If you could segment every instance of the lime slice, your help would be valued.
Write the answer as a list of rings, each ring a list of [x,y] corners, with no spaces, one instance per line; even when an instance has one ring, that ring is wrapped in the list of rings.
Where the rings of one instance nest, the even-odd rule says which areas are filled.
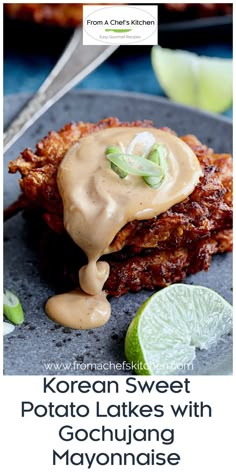
[[[170,374],[191,365],[196,355],[196,348],[207,349],[218,342],[222,336],[229,333],[232,327],[232,306],[218,294],[209,288],[182,284],[174,284],[156,293],[145,302],[139,309],[128,329],[125,340],[125,354],[128,362],[132,364],[134,369],[137,374],[145,375]]]
[[[215,58],[202,56],[186,51],[178,50],[172,50],[156,46],[152,48],[151,59],[153,68],[159,82],[168,97],[178,102],[214,112],[223,112],[229,108],[232,104],[233,88],[232,59]]]

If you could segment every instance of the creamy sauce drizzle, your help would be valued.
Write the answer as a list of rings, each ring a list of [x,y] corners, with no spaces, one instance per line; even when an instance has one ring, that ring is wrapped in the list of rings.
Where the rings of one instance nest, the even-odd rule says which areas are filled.
[[[87,329],[99,327],[107,322],[110,316],[111,310],[110,304],[107,300],[105,291],[101,291],[97,294],[93,296],[87,294],[79,289],[65,294],[55,296],[49,299],[46,305],[47,314],[51,319],[64,326],[76,329]]]
[[[202,173],[198,159],[188,145],[174,135],[154,128],[119,127],[101,130],[83,138],[70,148],[59,167],[57,179],[58,188],[63,202],[64,212],[64,225],[68,233],[76,244],[84,251],[88,259],[88,264],[80,269],[79,274],[80,290],[52,297],[46,304],[46,311],[49,317],[61,324],[75,328],[86,329],[100,326],[108,320],[110,315],[110,307],[102,288],[109,275],[109,266],[107,262],[97,260],[104,254],[113,252],[112,242],[119,230],[129,222],[136,219],[143,220],[152,218],[166,211],[175,204],[184,200],[194,189],[197,184]],[[121,179],[111,168],[110,164],[105,155],[105,149],[112,144],[126,150],[137,133],[148,132],[154,136],[155,142],[166,145],[168,152],[168,176],[164,184],[157,191],[151,188],[138,176],[128,175],[125,179]],[[133,154],[142,154],[143,150],[139,143],[132,151]]]

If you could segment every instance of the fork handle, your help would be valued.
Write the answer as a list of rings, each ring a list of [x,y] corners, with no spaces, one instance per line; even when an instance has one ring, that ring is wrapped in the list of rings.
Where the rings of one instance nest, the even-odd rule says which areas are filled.
[[[28,103],[13,121],[4,134],[4,152],[6,152],[12,145],[39,117],[75,85],[77,84],[110,56],[117,48],[117,46],[85,46],[82,44],[81,29],[77,28],[64,52],[57,63],[32,99]]]

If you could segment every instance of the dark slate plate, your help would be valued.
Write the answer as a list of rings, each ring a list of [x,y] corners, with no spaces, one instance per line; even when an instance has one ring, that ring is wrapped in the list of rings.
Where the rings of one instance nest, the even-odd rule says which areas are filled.
[[[122,364],[124,360],[123,347],[125,334],[129,324],[140,304],[150,296],[152,292],[144,291],[137,294],[131,294],[112,300],[112,315],[110,321],[104,326],[98,329],[86,331],[71,330],[58,326],[46,317],[43,304],[52,293],[52,289],[40,276],[38,264],[38,256],[29,240],[26,221],[20,214],[5,223],[4,237],[5,241],[4,259],[5,277],[5,287],[15,291],[21,300],[25,311],[25,323],[4,338],[4,356],[5,374],[11,375],[40,374],[57,375],[74,374],[121,374],[126,375],[132,373],[123,365],[114,367],[115,362]],[[5,206],[14,201],[19,193],[17,176],[7,174],[7,162],[17,156],[19,152],[27,146],[31,147],[51,129],[57,130],[67,122],[74,120],[96,121],[107,116],[117,116],[121,120],[152,119],[156,126],[169,126],[181,134],[190,133],[196,134],[204,143],[213,147],[218,152],[232,152],[232,125],[227,119],[200,112],[194,109],[184,107],[156,97],[120,92],[82,92],[74,91],[69,93],[40,118],[8,152],[5,158],[5,185],[4,190]],[[217,291],[230,302],[232,297],[232,279],[231,254],[215,256],[210,270],[187,278],[186,282],[210,287]],[[231,336],[227,336],[213,350],[198,353],[192,374],[219,374],[230,373],[232,344]],[[17,95],[5,97],[5,121],[6,127],[29,97],[25,95]],[[105,363],[105,370],[100,371],[101,363]]]

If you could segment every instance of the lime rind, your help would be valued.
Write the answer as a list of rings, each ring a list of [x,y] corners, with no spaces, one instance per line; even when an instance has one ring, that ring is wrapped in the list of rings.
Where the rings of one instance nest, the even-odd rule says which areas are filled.
[[[173,50],[166,48],[162,48],[159,46],[153,46],[151,54],[151,60],[154,72],[161,86],[169,98],[175,101],[188,105],[197,107],[208,111],[221,113],[228,109],[232,104],[233,94],[233,67],[231,59],[220,58],[201,56],[187,51],[179,50]]]
[[[137,373],[141,375],[151,375],[151,373],[146,362],[140,342],[138,334],[139,319],[142,313],[141,310],[142,307],[140,307],[135,317],[132,321],[130,325],[126,334],[125,343],[125,356],[128,361],[132,364],[133,370]],[[143,306],[148,302],[146,302],[142,306]]]
[[[147,375],[170,374],[176,371],[178,366],[188,365],[192,363],[196,355],[196,349],[208,349],[219,341],[225,335],[229,333],[232,327],[232,306],[218,294],[207,287],[193,286],[182,284],[175,284],[159,291],[151,297],[140,307],[127,332],[125,343],[125,354],[128,361],[133,363],[135,372],[139,374]]]

